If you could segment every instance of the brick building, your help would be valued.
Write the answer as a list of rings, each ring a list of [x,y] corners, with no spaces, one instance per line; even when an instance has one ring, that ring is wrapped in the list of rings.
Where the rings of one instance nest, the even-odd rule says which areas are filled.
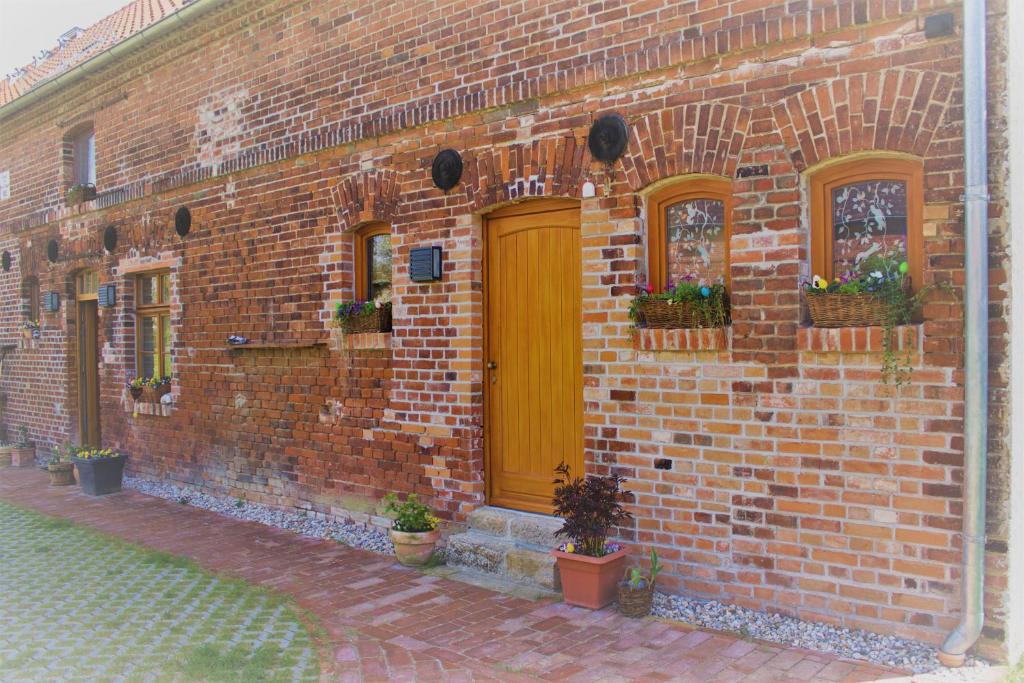
[[[387,490],[425,494],[456,526],[483,505],[544,512],[552,467],[563,459],[589,472],[620,471],[635,494],[635,527],[622,533],[665,560],[664,589],[936,642],[957,623],[960,597],[963,460],[963,123],[960,3],[940,0],[720,0],[709,2],[352,3],[275,0],[137,0],[96,26],[68,34],[54,51],[0,84],[0,284],[5,428],[27,427],[41,454],[56,442],[98,443],[128,452],[133,474],[184,482],[246,499],[330,514],[364,514]],[[915,283],[951,283],[928,298],[921,323],[898,330],[914,373],[899,387],[881,382],[881,331],[810,327],[800,285],[821,270],[839,273],[829,219],[848,188],[876,197],[891,191]],[[989,479],[984,652],[1002,657],[1010,613],[1009,291],[1005,0],[989,1],[990,275]],[[692,267],[728,285],[732,325],[714,332],[634,330],[627,311],[638,285],[681,277]],[[393,332],[344,335],[330,325],[335,303],[391,287]],[[626,151],[611,165],[592,158],[587,139],[594,120],[617,113],[628,126]],[[441,246],[443,276],[426,284],[410,279],[410,249]],[[172,377],[169,399],[135,402],[125,383],[140,374]],[[444,148],[459,152],[463,166],[459,183],[446,192],[434,185],[431,164]],[[697,213],[707,217],[709,259],[690,242]],[[97,196],[75,205],[67,190],[94,182]],[[39,333],[23,332],[25,318],[39,321]]]

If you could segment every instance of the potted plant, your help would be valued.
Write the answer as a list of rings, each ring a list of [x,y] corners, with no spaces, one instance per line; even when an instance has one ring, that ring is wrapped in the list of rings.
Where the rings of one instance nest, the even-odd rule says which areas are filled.
[[[563,462],[555,471],[557,475],[553,503],[555,513],[563,519],[563,525],[556,534],[568,537],[569,541],[552,551],[559,569],[565,602],[598,610],[615,599],[617,582],[622,575],[627,551],[619,545],[607,541],[611,528],[633,517],[621,503],[630,494],[622,489],[623,477],[616,475],[571,478],[568,466]]]
[[[90,183],[73,185],[67,192],[66,199],[68,206],[77,205],[96,198],[97,194],[95,185]]]
[[[728,294],[723,284],[709,284],[690,275],[674,285],[670,285],[664,292],[655,294],[649,284],[641,287],[629,309],[630,317],[638,327],[655,328],[714,328],[723,327],[729,323],[729,305]]]
[[[38,321],[30,320],[25,320],[22,324],[22,331],[23,337],[27,340],[40,337],[40,327]]]
[[[863,260],[857,270],[848,272],[830,282],[816,275],[805,286],[807,306],[813,325],[824,328],[878,326],[885,328],[882,336],[883,352],[882,372],[883,381],[901,384],[910,377],[909,357],[901,363],[893,346],[893,332],[897,326],[911,323],[923,304],[924,299],[934,286],[928,286],[912,292],[908,263],[902,259],[901,251],[888,254],[875,254]],[[948,291],[949,286],[943,282],[939,287]]]
[[[661,569],[659,559],[656,551],[653,547],[650,552],[650,572],[645,576],[639,567],[634,567],[627,570],[624,579],[619,582],[617,593],[617,603],[619,611],[626,616],[633,617],[642,617],[649,614],[652,606],[656,578]]]
[[[166,376],[161,378],[154,377],[150,379],[148,385],[154,402],[159,403],[162,397],[171,391],[171,376]]]
[[[116,453],[110,449],[80,448],[74,450],[71,460],[77,468],[81,487],[86,494],[94,496],[103,495],[120,491],[122,487],[123,470],[127,457],[121,454]]]
[[[382,498],[386,505],[385,511],[394,515],[394,520],[389,533],[394,544],[396,557],[401,564],[408,566],[422,566],[428,562],[440,537],[439,520],[432,512],[429,507],[419,502],[416,494],[409,494],[403,503],[395,494],[391,493]]]
[[[391,292],[389,288],[374,299],[362,302],[358,301],[343,302],[336,304],[336,311],[333,324],[348,334],[371,332],[389,332],[392,328],[392,311]]]
[[[54,446],[52,455],[47,467],[51,485],[56,486],[64,486],[75,484],[74,473],[74,465],[70,460],[71,446],[63,445],[65,446]]]
[[[148,382],[146,378],[140,376],[131,379],[127,384],[129,392],[134,401],[138,401],[142,396],[147,386]]]
[[[33,444],[29,439],[27,427],[23,426],[19,426],[19,437],[12,450],[10,456],[12,465],[18,467],[28,466],[34,463],[35,459],[35,450]]]

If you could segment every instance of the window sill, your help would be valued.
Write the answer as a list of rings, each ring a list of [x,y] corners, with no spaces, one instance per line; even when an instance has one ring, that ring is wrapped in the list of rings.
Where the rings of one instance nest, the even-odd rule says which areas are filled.
[[[307,341],[299,340],[297,341],[273,342],[250,342],[243,344],[227,344],[226,347],[231,350],[236,350],[240,351],[245,350],[274,349],[307,348],[311,348],[324,345],[325,342],[318,340]]]
[[[391,350],[392,335],[390,332],[372,332],[348,334],[337,328],[330,329],[331,337],[331,348],[336,351],[379,350]]]
[[[729,349],[729,328],[725,328],[669,329],[659,329],[639,328],[635,329],[633,337],[634,348],[639,351],[670,351],[711,352]]]
[[[811,326],[798,328],[797,349],[804,352],[827,353],[883,353],[884,328],[879,326],[863,327],[821,328]],[[921,351],[922,336],[922,324],[898,326],[894,331],[895,338],[894,351]]]
[[[161,417],[170,417],[174,411],[175,403],[162,403],[143,401],[135,401],[129,397],[124,403],[125,411],[135,417],[142,415]]]

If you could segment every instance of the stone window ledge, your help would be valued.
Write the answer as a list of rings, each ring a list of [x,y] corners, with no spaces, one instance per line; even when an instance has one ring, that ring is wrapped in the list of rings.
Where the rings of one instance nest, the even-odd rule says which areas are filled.
[[[879,326],[866,327],[821,328],[815,327],[803,327],[798,330],[797,347],[799,351],[826,353],[883,353],[884,328]],[[894,331],[895,338],[894,351],[920,351],[923,336],[921,324],[898,326]]]
[[[337,351],[374,350],[390,350],[392,345],[392,334],[388,332],[383,333],[375,332],[347,334],[339,329],[331,329],[331,349]]]
[[[124,403],[126,411],[134,416],[146,415],[160,417],[170,417],[174,411],[175,407],[175,403],[161,403],[145,401],[136,401],[128,397]]]
[[[637,328],[633,337],[634,348],[639,351],[720,351],[729,349],[729,328],[671,329],[657,329]]]

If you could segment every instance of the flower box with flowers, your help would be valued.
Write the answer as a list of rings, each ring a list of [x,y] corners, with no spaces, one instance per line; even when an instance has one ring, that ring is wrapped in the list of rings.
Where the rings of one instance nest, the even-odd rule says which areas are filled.
[[[390,332],[392,328],[392,304],[389,290],[372,300],[343,302],[336,304],[336,311],[332,324],[347,334],[353,334],[373,332]]]
[[[40,326],[38,321],[30,320],[25,320],[21,327],[23,336],[26,340],[39,338],[40,334]]]
[[[684,280],[669,287],[662,293],[655,294],[651,285],[642,286],[630,306],[630,316],[637,327],[662,329],[685,328],[721,328],[729,323],[729,300],[723,284],[707,284],[689,275]]]

